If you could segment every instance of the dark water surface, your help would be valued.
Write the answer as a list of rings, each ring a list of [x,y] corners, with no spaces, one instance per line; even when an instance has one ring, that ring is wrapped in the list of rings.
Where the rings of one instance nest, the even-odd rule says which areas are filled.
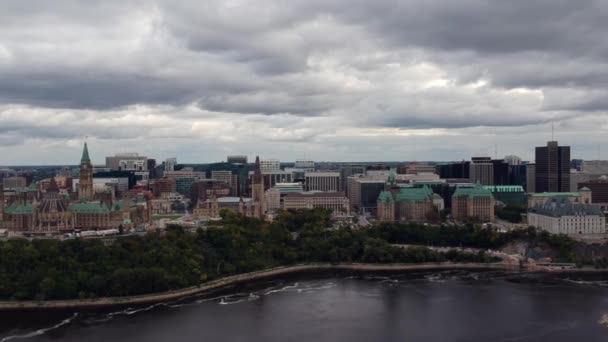
[[[113,312],[67,312],[8,314],[0,314],[0,341],[145,341],[149,342],[172,341],[282,341],[467,341],[586,341],[608,341],[608,328],[599,323],[603,317],[608,318],[608,281],[575,281],[564,279],[523,278],[497,273],[441,272],[383,276],[337,277],[318,279],[307,278],[261,283],[249,288],[236,288],[215,298],[199,299]]]

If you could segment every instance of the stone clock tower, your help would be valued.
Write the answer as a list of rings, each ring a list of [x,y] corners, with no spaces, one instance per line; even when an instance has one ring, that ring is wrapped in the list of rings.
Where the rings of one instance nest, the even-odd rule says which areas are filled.
[[[78,193],[78,197],[80,201],[85,201],[93,199],[93,170],[88,151],[87,143],[85,142],[81,160],[80,165],[80,172]]]

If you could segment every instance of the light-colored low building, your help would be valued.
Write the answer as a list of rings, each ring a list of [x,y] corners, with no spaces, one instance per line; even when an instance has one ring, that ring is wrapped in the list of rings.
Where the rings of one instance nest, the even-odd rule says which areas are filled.
[[[305,187],[306,191],[314,191],[333,192],[337,192],[341,190],[340,176],[340,172],[322,172],[306,172],[304,176],[305,176]]]
[[[283,202],[282,200],[285,195],[293,193],[303,193],[303,187],[301,183],[276,183],[274,187],[267,190],[265,194],[267,206],[267,211],[270,212],[278,210],[283,207]]]
[[[335,215],[346,215],[350,214],[350,210],[349,201],[343,192],[308,192],[306,193],[292,193],[286,194],[283,198],[283,209],[287,210],[292,209],[309,209],[320,208],[332,210]]]
[[[554,234],[579,235],[594,235],[606,233],[606,220],[599,206],[591,204],[574,203],[565,197],[560,197],[549,200],[543,204],[536,205],[528,210],[528,225],[539,228]]]

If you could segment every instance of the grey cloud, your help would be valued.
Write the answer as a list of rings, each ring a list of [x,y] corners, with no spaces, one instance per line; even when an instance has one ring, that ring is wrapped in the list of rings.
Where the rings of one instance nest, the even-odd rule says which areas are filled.
[[[476,136],[468,128],[503,128],[532,135],[528,129],[557,120],[577,133],[594,125],[586,117],[602,118],[608,110],[608,73],[608,42],[603,37],[608,28],[605,16],[608,6],[600,0],[464,1],[316,0],[233,2],[219,1],[105,1],[93,4],[85,1],[5,1],[0,16],[0,106],[24,105],[47,113],[78,112],[77,118],[50,123],[15,121],[20,112],[5,112],[0,139],[35,136],[58,140],[81,136],[84,132],[104,139],[160,136],[165,139],[187,137],[198,121],[212,120],[215,125],[239,123],[239,132],[247,132],[247,126],[270,130],[268,137],[229,136],[232,145],[240,148],[266,140],[316,145],[336,133],[334,153],[340,154],[340,143],[353,144],[354,151],[367,141],[364,137],[345,138],[339,134],[341,129],[389,128],[425,130],[439,128],[462,133],[465,146],[476,144]],[[145,115],[174,119],[144,132],[136,124],[150,118]],[[133,105],[143,107],[128,120],[122,119]],[[428,141],[409,137],[408,142]],[[369,154],[381,153],[368,146]],[[397,145],[403,138],[393,137]]]

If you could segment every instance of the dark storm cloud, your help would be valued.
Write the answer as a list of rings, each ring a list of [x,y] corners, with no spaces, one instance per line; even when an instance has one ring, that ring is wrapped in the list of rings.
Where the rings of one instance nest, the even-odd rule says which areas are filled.
[[[608,110],[608,41],[604,36],[608,29],[608,4],[604,1],[534,0],[530,1],[444,0],[412,1],[381,0],[207,1],[78,1],[4,0],[0,14],[0,118],[0,141],[9,135],[45,137],[51,139],[74,138],[86,131],[101,138],[148,137],[151,132],[166,138],[190,134],[209,135],[235,145],[256,142],[246,132],[255,130],[268,132],[267,141],[313,142],[330,135],[339,143],[341,129],[358,131],[390,128],[426,130],[447,129],[463,133],[465,143],[474,144],[476,140],[466,128],[507,128],[525,133],[529,127],[559,120],[580,131],[591,122],[580,118],[603,117]],[[20,121],[22,105],[39,119]],[[42,122],[45,115],[51,116],[68,111],[77,114],[60,116],[48,124]],[[138,123],[152,121],[155,131],[136,130]]]

